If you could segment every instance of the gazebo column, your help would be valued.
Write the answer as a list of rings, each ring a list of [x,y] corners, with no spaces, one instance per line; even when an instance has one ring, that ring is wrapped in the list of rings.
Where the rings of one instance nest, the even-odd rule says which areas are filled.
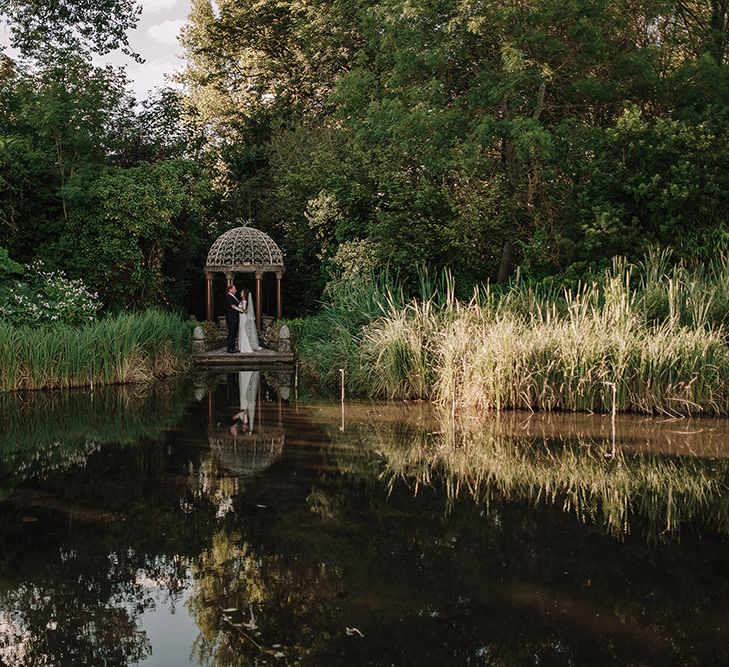
[[[213,298],[213,288],[212,284],[213,280],[213,272],[205,272],[206,282],[206,319],[209,321],[213,321],[214,317]]]
[[[230,271],[226,271],[225,274],[227,282],[227,286],[228,288],[234,285],[234,276],[235,276],[234,272]]]
[[[282,319],[282,272],[277,270],[276,274],[276,295],[277,315],[277,319],[280,320]]]
[[[256,301],[255,305],[256,319],[256,326],[258,331],[262,330],[261,329],[262,317],[262,281],[263,275],[260,271],[255,273],[256,285]]]

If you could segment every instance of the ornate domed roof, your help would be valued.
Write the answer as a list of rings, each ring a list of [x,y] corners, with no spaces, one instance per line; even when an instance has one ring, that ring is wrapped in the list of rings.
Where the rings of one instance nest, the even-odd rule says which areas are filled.
[[[275,242],[266,234],[254,228],[245,225],[230,230],[222,234],[212,245],[208,254],[206,265],[206,271],[223,271],[244,272],[267,271],[280,271],[284,270],[283,254]]]

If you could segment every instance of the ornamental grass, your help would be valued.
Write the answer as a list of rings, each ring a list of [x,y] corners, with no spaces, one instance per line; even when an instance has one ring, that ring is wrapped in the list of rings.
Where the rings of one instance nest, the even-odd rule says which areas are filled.
[[[39,328],[16,327],[0,319],[0,391],[60,388],[106,384],[141,382],[174,374],[188,367],[190,355],[190,324],[178,315],[157,310],[148,310],[137,313],[124,313],[78,327],[54,325]]]
[[[505,293],[488,286],[478,288],[469,302],[456,300],[452,282],[444,281],[438,290],[406,303],[399,291],[396,299],[379,286],[378,312],[357,329],[347,326],[332,307],[327,313],[347,336],[349,353],[338,361],[356,381],[348,386],[349,392],[403,399],[425,399],[450,404],[453,408],[555,410],[598,412],[625,411],[665,415],[729,414],[729,351],[726,342],[729,307],[729,264],[724,256],[707,266],[670,265],[667,253],[654,253],[635,266],[617,258],[609,271],[569,290],[546,284],[513,284]],[[341,334],[333,323],[318,344],[335,348]],[[306,361],[307,345],[299,350]]]

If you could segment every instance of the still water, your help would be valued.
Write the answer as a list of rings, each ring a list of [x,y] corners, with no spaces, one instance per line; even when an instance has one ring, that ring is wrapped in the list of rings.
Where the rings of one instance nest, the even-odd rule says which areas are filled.
[[[0,665],[216,665],[729,665],[729,431],[725,422],[519,414],[455,420],[423,404],[349,403],[345,406],[294,394],[287,374],[240,373],[190,378],[139,388],[0,396]]]

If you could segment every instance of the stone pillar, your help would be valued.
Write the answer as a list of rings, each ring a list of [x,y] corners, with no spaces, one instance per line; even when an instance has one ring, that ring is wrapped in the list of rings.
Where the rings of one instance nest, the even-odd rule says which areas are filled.
[[[262,280],[263,274],[257,271],[255,275],[256,283],[256,296],[255,301],[256,323],[257,330],[261,332],[262,304]]]
[[[205,272],[206,280],[206,319],[209,321],[213,321],[214,317],[213,294],[213,285],[212,287],[213,273],[211,272]]]
[[[234,285],[234,277],[235,276],[234,272],[230,271],[226,271],[225,274],[227,282],[227,286],[228,288]]]
[[[199,354],[205,352],[205,345],[204,334],[203,330],[200,326],[196,326],[193,330],[192,339],[192,350],[194,354]]]
[[[276,293],[277,315],[277,319],[280,320],[282,319],[282,272],[277,270],[276,275]]]

